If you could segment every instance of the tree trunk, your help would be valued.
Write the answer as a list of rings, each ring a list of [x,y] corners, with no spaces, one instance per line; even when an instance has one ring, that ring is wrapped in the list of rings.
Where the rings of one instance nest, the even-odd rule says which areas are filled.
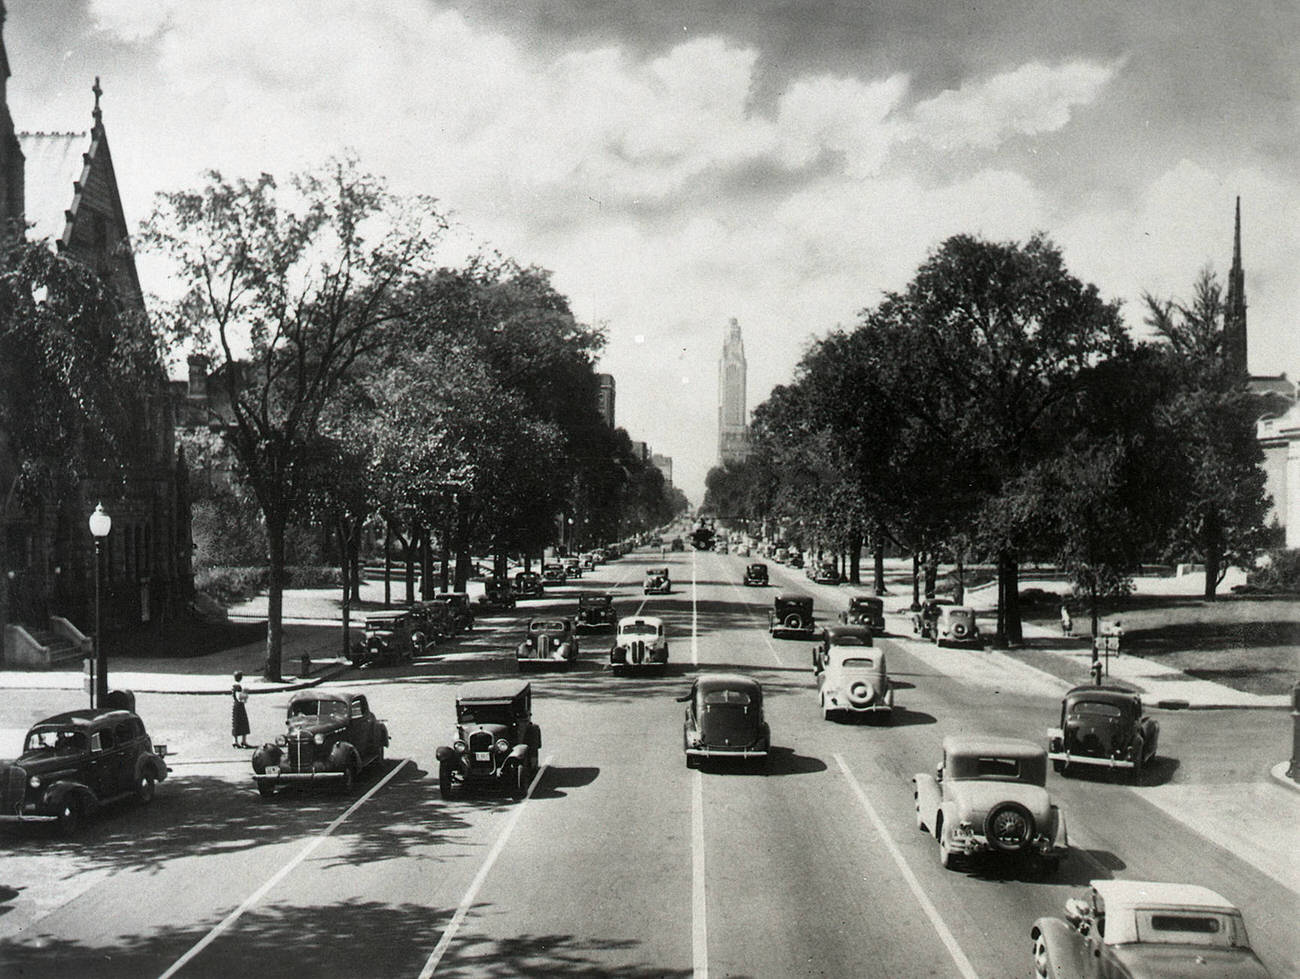
[[[882,540],[878,537],[873,549],[873,564],[874,592],[877,597],[887,594],[884,577],[884,545]]]
[[[391,575],[392,569],[391,548],[392,534],[391,527],[386,520],[385,525],[384,556],[384,608],[391,608]]]
[[[1207,518],[1203,535],[1203,544],[1205,567],[1204,591],[1203,596],[1206,601],[1215,601],[1217,597],[1217,588],[1220,578],[1220,567],[1223,557],[1223,547],[1218,524],[1217,515],[1212,514]]]
[[[432,568],[432,548],[428,530],[422,528],[420,544],[421,570],[421,577],[420,592],[422,600],[428,600],[434,592]]]
[[[343,575],[341,615],[342,625],[342,646],[341,655],[346,661],[349,651],[350,616],[352,597],[350,538],[347,518],[340,516],[337,522],[337,532]]]
[[[926,554],[924,565],[924,576],[925,598],[934,599],[936,592],[938,565],[937,550],[931,549]]]
[[[848,560],[848,576],[850,584],[861,585],[860,564],[863,546],[863,540],[861,535],[855,535],[852,540]]]
[[[964,605],[964,567],[962,550],[958,550],[955,556],[955,569],[954,573],[955,581],[953,591],[954,602],[958,605]]]
[[[444,524],[439,545],[439,556],[440,562],[439,577],[439,591],[445,593],[449,590],[450,578],[450,562],[452,553],[451,538],[453,531],[453,519],[449,516]]]
[[[264,669],[264,679],[273,682],[280,682],[282,678],[283,604],[283,592],[285,581],[285,541],[286,519],[282,514],[265,513],[268,549],[269,580],[267,625],[266,658]]]
[[[920,565],[919,554],[914,551],[912,555],[912,604],[911,609],[914,611],[919,611],[921,607],[920,598]]]
[[[1008,552],[1001,552],[998,556],[998,600],[997,629],[994,641],[997,646],[1021,645],[1023,641],[1023,632],[1019,608],[1018,583],[1018,564],[1014,556]]]
[[[1099,634],[1099,600],[1096,579],[1095,575],[1091,575],[1089,581],[1089,595],[1091,627],[1091,635],[1094,640]]]
[[[408,606],[415,603],[415,574],[418,549],[418,528],[412,528],[410,539],[405,548],[406,571],[405,590],[405,601]]]
[[[361,564],[360,546],[361,542],[361,521],[357,521],[350,536],[348,553],[349,557],[348,563],[350,574],[351,599],[354,604],[360,604]]]

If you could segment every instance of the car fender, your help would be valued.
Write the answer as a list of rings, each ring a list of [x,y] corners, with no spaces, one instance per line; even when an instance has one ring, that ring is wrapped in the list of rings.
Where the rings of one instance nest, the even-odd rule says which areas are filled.
[[[512,760],[519,763],[525,763],[531,747],[526,743],[515,744],[508,757]]]
[[[1085,972],[1086,951],[1085,944],[1078,932],[1064,920],[1052,917],[1037,919],[1030,932],[1031,941],[1042,938],[1052,964],[1052,979],[1083,979]]]
[[[529,646],[526,640],[519,643],[516,648],[516,654],[517,658],[528,658]]]
[[[933,775],[926,773],[919,773],[912,778],[914,789],[915,807],[928,831],[937,838],[936,824],[941,802],[941,794],[939,786]]]
[[[354,764],[359,770],[362,766],[360,755],[356,748],[349,742],[339,741],[332,748],[329,757],[331,767],[337,770],[341,770],[349,763]]]
[[[441,746],[436,749],[435,756],[437,761],[441,762],[458,760],[458,754],[451,746]]]
[[[1065,813],[1059,806],[1053,804],[1050,809],[1053,832],[1052,844],[1053,848],[1068,848],[1068,837]]]
[[[383,747],[388,747],[390,743],[390,735],[386,724],[380,723],[378,726],[378,741]]]
[[[168,770],[162,759],[155,754],[143,754],[137,759],[135,767],[135,780],[137,784],[145,774],[151,775],[155,781],[162,781],[166,778]]]
[[[69,797],[76,797],[88,811],[93,810],[98,807],[99,801],[94,791],[82,783],[71,781],[58,781],[49,787],[45,795],[45,803],[50,808],[58,808]]]

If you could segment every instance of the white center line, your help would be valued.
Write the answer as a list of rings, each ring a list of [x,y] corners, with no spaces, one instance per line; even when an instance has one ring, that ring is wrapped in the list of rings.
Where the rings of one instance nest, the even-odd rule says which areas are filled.
[[[348,818],[391,780],[411,761],[405,758],[382,779],[328,826],[323,832],[314,838],[293,858],[174,963],[159,978],[166,979],[175,974],[225,931],[245,913],[253,907],[278,883],[313,852]]]
[[[692,798],[692,854],[693,864],[692,887],[692,940],[694,976],[698,979],[708,979],[708,952],[706,890],[702,776],[697,768],[693,773]]]
[[[434,973],[477,897],[479,891],[504,847],[543,775],[553,760],[552,754],[541,765],[529,786],[524,798],[514,809],[506,824],[462,899],[441,938],[419,975],[419,979],[429,979]]]
[[[692,663],[695,667],[699,665],[698,626],[697,583],[696,558],[697,552],[692,550],[692,584],[691,588],[692,614],[692,635],[691,639]]]
[[[885,824],[869,801],[862,787],[847,765],[842,756],[837,752],[833,756],[857,797],[920,905],[946,947],[964,979],[979,979],[978,974],[929,899],[889,833]]]

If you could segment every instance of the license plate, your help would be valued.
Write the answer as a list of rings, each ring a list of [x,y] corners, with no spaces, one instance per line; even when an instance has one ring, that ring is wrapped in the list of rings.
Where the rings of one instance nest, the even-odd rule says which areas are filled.
[[[273,776],[278,776],[281,770],[279,766],[271,765],[266,767],[265,774]]]
[[[475,752],[474,754],[475,760],[483,762],[490,761],[490,752]]]

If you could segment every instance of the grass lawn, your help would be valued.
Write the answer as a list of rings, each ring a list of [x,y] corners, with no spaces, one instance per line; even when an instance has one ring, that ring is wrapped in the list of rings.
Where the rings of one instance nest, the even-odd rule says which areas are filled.
[[[1225,596],[1213,602],[1183,597],[1136,596],[1103,609],[1106,620],[1122,620],[1125,653],[1137,655],[1235,689],[1258,694],[1287,694],[1300,676],[1300,596]],[[1023,610],[1025,620],[1052,628],[1058,624],[1058,607],[1028,606]],[[1088,631],[1087,613],[1079,609],[1075,614],[1076,633]]]

